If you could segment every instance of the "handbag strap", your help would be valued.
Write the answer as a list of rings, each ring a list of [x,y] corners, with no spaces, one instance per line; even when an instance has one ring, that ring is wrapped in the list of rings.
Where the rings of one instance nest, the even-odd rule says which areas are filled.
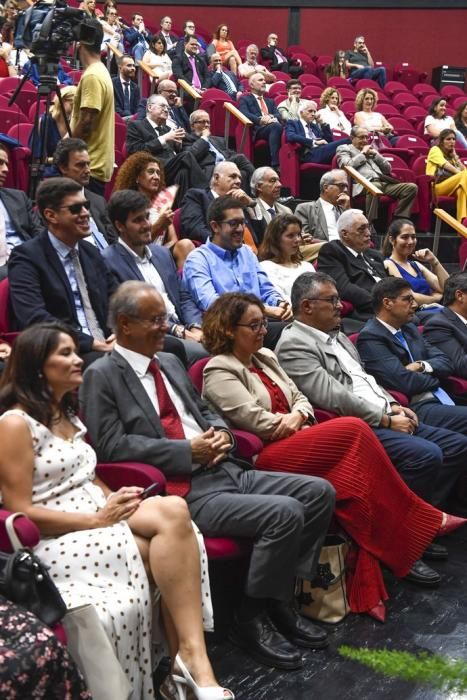
[[[25,513],[21,512],[16,512],[9,515],[5,521],[5,529],[10,541],[12,547],[14,551],[21,549],[24,547],[17,534],[14,525],[15,520],[20,517],[26,517]]]

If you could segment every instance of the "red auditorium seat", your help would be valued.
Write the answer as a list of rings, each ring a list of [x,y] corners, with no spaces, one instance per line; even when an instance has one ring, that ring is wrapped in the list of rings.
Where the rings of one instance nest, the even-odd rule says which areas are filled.
[[[318,76],[310,73],[304,73],[298,77],[299,80],[303,86],[311,85],[315,85],[319,87],[323,90],[324,86],[322,82]]]
[[[447,85],[442,87],[440,91],[440,95],[448,101],[452,103],[452,99],[458,96],[464,97],[467,100],[467,96],[462,88],[458,86],[452,85]]]
[[[409,93],[397,93],[393,98],[393,104],[394,106],[402,109],[410,105],[414,105],[419,106],[420,102],[415,96]]]
[[[273,84],[270,87],[267,94],[268,97],[274,97],[279,94],[287,94],[286,83],[286,82],[282,80],[278,80]]]
[[[382,103],[378,102],[376,106],[374,111],[378,112],[384,115],[392,124],[393,120],[392,117],[400,117],[400,112],[394,105],[390,104]]]
[[[317,75],[321,78],[324,83],[326,79],[326,73],[325,73],[327,66],[333,61],[333,57],[329,55],[322,55],[314,57],[316,67]]]
[[[350,88],[353,92],[355,96],[355,90],[353,86],[345,79],[340,77],[334,76],[336,77],[332,77],[327,81],[327,85],[330,87],[337,87],[335,88],[339,89],[342,87]]]
[[[316,85],[306,85],[302,91],[302,99],[318,101],[318,103],[324,88]]]
[[[398,81],[388,81],[384,87],[384,91],[388,96],[393,97],[395,93],[406,92],[409,90],[406,85]]]
[[[3,340],[12,344],[16,338],[18,334],[12,331],[11,309],[9,297],[9,282],[7,278],[0,282],[0,336]]]
[[[416,134],[414,127],[409,121],[402,117],[398,114],[390,117],[389,119],[391,124],[394,128],[394,131],[399,135],[409,134],[415,136]],[[401,148],[400,138],[397,142],[397,147]],[[384,116],[388,116],[388,114],[383,112]]]
[[[427,72],[421,72],[409,63],[401,62],[394,67],[394,79],[403,83],[410,89],[416,84],[425,82],[427,77]]]
[[[29,123],[19,123],[11,127],[7,133],[8,136],[17,139],[22,145],[26,147],[28,146],[30,134],[33,128],[33,124]]]
[[[292,56],[293,59],[300,61],[301,66],[304,72],[311,74],[316,73],[316,68],[315,64],[311,58],[307,55],[302,53],[294,53]]]
[[[456,110],[460,107],[465,103],[467,103],[467,94],[462,94],[464,95],[459,95],[452,100],[451,104],[452,108]]]
[[[293,196],[300,197],[301,189],[301,183],[302,177],[312,177],[319,180],[323,174],[331,169],[330,165],[311,163],[301,163],[299,157],[299,152],[300,148],[299,144],[292,144],[287,142],[285,134],[283,134],[281,148],[279,154],[281,181],[284,186],[289,188]],[[311,198],[304,191],[303,195],[305,199]]]
[[[412,90],[412,94],[414,94],[419,99],[427,95],[432,95],[432,99],[439,96],[438,92],[432,85],[425,83],[418,83],[413,86]]]
[[[420,105],[410,105],[402,108],[402,113],[403,117],[412,122],[414,125],[419,123],[421,119],[424,120],[427,115],[427,110]]]
[[[289,46],[286,50],[286,54],[289,58],[295,54],[301,54],[306,55],[309,59],[313,61],[314,60],[310,52],[303,45],[299,44],[294,44]]]
[[[412,167],[418,187],[418,198],[420,210],[417,229],[424,232],[431,230],[432,210],[434,204],[432,194],[432,183],[435,181],[433,177],[425,174],[426,164],[426,156],[420,156],[413,162]],[[437,206],[444,209],[450,208],[455,210],[456,202],[456,197],[451,197],[444,196],[436,198]]]
[[[277,81],[284,81],[285,83],[289,81],[290,79],[290,75],[282,71],[272,71],[273,75],[275,76]]]
[[[354,84],[357,91],[366,88],[372,89],[379,93],[380,89],[380,85],[376,81],[366,78],[362,78],[357,80]]]
[[[348,86],[328,86],[331,87],[335,87],[338,91],[342,101],[356,100],[355,99],[356,93],[350,85],[346,85]]]
[[[417,158],[420,155],[427,155],[429,147],[427,143],[415,133],[409,134],[402,134],[399,138],[397,144],[402,148],[406,148],[412,151]],[[412,157],[410,165],[414,159]]]

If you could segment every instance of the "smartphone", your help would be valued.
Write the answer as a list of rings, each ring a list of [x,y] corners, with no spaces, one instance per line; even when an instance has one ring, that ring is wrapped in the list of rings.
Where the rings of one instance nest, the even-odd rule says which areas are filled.
[[[155,492],[159,489],[159,485],[158,482],[155,482],[148,487],[140,494],[140,498],[143,500],[153,495],[155,495]]]

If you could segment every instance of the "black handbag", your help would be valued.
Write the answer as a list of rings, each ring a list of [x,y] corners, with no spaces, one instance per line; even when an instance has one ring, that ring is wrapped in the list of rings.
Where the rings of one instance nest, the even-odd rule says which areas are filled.
[[[66,605],[48,572],[48,568],[31,550],[22,547],[14,529],[14,520],[24,513],[14,513],[5,520],[5,528],[10,540],[12,547],[15,551],[11,554],[0,551],[0,593],[6,598],[30,611],[49,627],[55,624],[67,613]]]

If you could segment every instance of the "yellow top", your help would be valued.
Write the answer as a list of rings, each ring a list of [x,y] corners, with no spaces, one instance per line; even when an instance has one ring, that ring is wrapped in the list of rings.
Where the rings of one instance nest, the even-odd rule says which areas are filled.
[[[430,150],[427,157],[426,170],[426,175],[430,175],[434,176],[439,168],[443,166],[446,161],[456,167],[460,166],[459,165],[457,157],[453,158],[448,158],[443,152],[439,146],[433,146]]]
[[[88,150],[91,163],[91,176],[99,180],[106,182],[110,181],[112,176],[115,156],[115,118],[113,85],[108,70],[101,62],[90,64],[82,75],[75,98],[71,124],[72,131],[74,130],[78,121],[81,107],[98,110],[98,115],[92,132],[87,139]]]

